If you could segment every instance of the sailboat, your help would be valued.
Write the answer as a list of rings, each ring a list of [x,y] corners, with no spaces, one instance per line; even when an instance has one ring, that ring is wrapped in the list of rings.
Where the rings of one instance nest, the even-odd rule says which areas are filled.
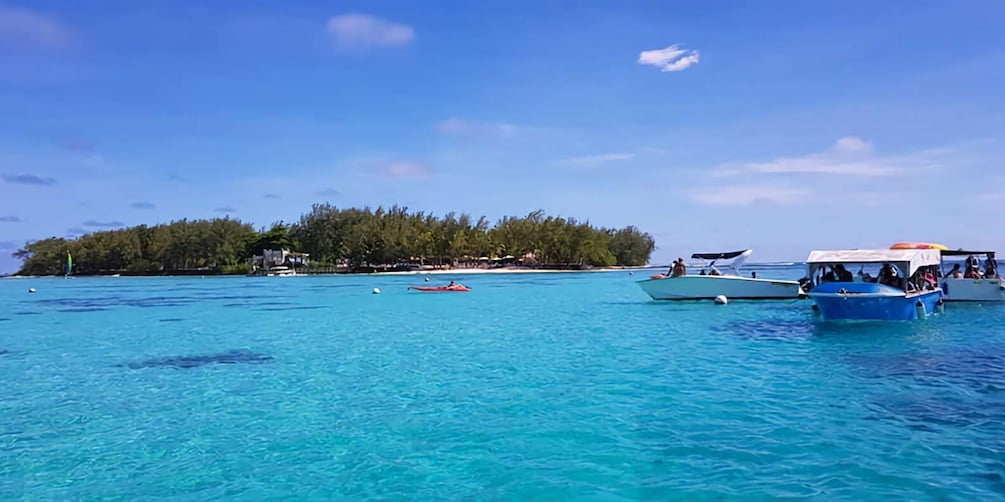
[[[72,257],[69,251],[67,251],[65,267],[65,273],[64,277],[68,279],[72,272]]]

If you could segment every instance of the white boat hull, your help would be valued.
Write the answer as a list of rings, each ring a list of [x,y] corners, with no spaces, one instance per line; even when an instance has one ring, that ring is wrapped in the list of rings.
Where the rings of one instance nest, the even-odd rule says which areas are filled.
[[[687,276],[645,280],[637,283],[653,300],[690,300],[713,299],[717,296],[723,295],[730,299],[791,299],[800,298],[802,291],[797,281],[758,279],[735,276],[710,276],[691,275]]]
[[[969,279],[943,278],[941,283],[944,294],[945,301],[962,301],[1005,302],[1005,293],[1001,279]]]

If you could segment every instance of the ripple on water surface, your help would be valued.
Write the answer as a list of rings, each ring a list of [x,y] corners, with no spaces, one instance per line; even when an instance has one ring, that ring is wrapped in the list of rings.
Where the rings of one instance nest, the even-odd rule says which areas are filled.
[[[22,281],[0,281],[0,376],[6,384],[0,411],[0,498],[46,499],[149,498],[170,493],[182,498],[584,499],[588,498],[665,499],[815,497],[830,499],[991,499],[1005,497],[1005,333],[995,328],[1005,321],[1005,308],[948,306],[946,316],[923,323],[821,323],[805,302],[662,303],[649,301],[626,273],[463,276],[473,292],[462,295],[427,295],[406,290],[422,277],[170,278],[32,280],[39,293],[26,296]]]

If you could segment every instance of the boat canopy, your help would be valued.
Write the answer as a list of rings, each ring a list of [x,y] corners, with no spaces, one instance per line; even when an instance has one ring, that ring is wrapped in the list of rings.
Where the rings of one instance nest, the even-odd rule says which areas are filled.
[[[941,261],[940,251],[932,249],[911,249],[883,250],[812,250],[806,262],[812,269],[824,265],[848,264],[893,263],[907,265],[907,275],[913,275],[920,267],[936,265],[940,265]]]
[[[693,259],[716,260],[722,259],[727,260],[735,258],[744,255],[748,255],[753,251],[748,249],[745,250],[729,252],[713,253],[695,253],[690,257]]]

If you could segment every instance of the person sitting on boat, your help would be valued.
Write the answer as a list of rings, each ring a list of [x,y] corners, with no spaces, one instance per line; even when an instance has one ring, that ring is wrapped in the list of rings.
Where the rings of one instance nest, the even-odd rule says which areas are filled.
[[[972,269],[978,270],[980,265],[980,260],[976,257],[970,254],[966,260],[967,267]]]
[[[969,279],[980,279],[981,275],[979,270],[977,267],[973,267],[968,261],[966,272],[964,274],[964,278]]]
[[[985,272],[984,277],[989,279],[993,279],[998,278],[997,267],[996,261],[993,257],[989,256],[985,262]]]
[[[720,276],[721,274],[714,266],[710,266],[709,269],[708,275],[713,276]]]
[[[699,274],[700,276],[704,276],[708,275],[705,269],[704,268],[700,270]]]
[[[893,287],[898,287],[898,279],[896,269],[888,262],[883,264],[878,276],[878,283],[881,284]]]
[[[867,272],[864,271],[864,266],[856,273],[861,278],[863,282],[875,283],[877,279]]]
[[[836,274],[836,278],[837,282],[855,282],[852,273],[845,268],[842,264],[837,264],[834,268],[833,272]]]
[[[925,271],[922,277],[924,289],[929,290],[933,290],[937,288],[937,280],[935,275],[931,269],[935,267],[931,267]]]
[[[678,277],[686,275],[686,267],[684,263],[683,258],[678,258],[678,259],[672,269],[671,277]]]
[[[751,274],[751,278],[755,279],[757,278],[757,274],[756,271],[752,271]]]
[[[953,267],[949,275],[950,275],[951,278],[959,279],[964,277],[964,275],[961,270],[961,266],[959,263],[955,263]]]
[[[837,276],[834,267],[832,267],[823,273],[821,278],[821,282],[837,282]]]

